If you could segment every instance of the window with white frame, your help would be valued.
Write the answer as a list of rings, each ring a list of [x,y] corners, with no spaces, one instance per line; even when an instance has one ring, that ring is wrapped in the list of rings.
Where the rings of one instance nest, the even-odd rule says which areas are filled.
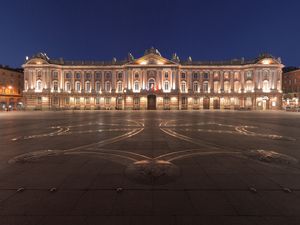
[[[193,85],[193,92],[199,92],[199,86],[198,82],[194,82]]]
[[[122,92],[123,87],[122,86],[122,82],[118,82],[117,85],[117,92],[120,93]]]
[[[81,84],[78,80],[75,84],[76,91],[79,92],[81,91]]]
[[[224,92],[226,93],[230,93],[230,82],[229,81],[225,81],[224,84]]]
[[[206,81],[204,82],[203,83],[203,91],[204,93],[208,93],[208,82]]]
[[[85,90],[86,92],[90,92],[91,90],[90,83],[88,80],[85,84]]]
[[[42,81],[40,80],[39,79],[36,83],[36,90],[38,91],[42,91]]]
[[[214,84],[214,93],[218,93],[219,91],[220,86],[218,81],[215,81]]]
[[[155,88],[155,81],[152,77],[150,80],[149,78],[148,85],[148,89],[150,90],[154,90]]]
[[[58,83],[59,82],[55,81],[53,83],[53,89],[54,91],[58,91]]]
[[[181,91],[182,93],[186,93],[186,82],[181,82]]]
[[[99,92],[100,90],[100,82],[99,81],[95,83],[97,84],[95,86],[96,92]]]
[[[169,90],[169,81],[164,81],[164,91],[168,92]]]
[[[134,83],[134,91],[137,92],[139,91],[139,83],[140,82],[136,81]]]
[[[70,82],[66,82],[65,85],[65,91],[70,91],[71,89],[71,87]]]
[[[111,85],[109,81],[108,80],[105,84],[105,90],[106,92],[110,92],[111,90]]]
[[[251,80],[247,80],[246,83],[246,89],[245,87],[246,91],[247,92],[251,92],[253,89],[253,82]]]
[[[269,81],[268,80],[264,80],[263,83],[263,92],[270,92],[269,83]]]
[[[239,81],[235,81],[234,84],[234,91],[235,93],[239,93],[240,91],[240,82]]]

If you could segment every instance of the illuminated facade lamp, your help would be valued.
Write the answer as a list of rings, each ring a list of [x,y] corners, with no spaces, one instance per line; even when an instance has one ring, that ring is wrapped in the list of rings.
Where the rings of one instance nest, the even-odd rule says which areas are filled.
[[[269,59],[264,59],[263,61],[262,59],[262,64],[267,65],[271,64],[271,60]]]
[[[141,61],[140,64],[142,65],[146,65],[147,63],[147,61]]]

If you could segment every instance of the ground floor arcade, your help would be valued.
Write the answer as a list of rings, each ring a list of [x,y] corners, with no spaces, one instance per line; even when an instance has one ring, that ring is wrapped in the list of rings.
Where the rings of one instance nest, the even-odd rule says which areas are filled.
[[[199,95],[179,94],[175,95],[169,94],[150,94],[140,95],[135,94],[109,95],[97,95],[87,94],[83,95],[77,94],[52,94],[34,93],[32,94],[24,94],[24,100],[26,109],[38,110],[61,109],[97,110],[177,110],[185,110],[220,109],[229,109],[272,110],[281,109],[282,100],[282,96],[278,94],[264,93],[260,95],[256,94],[242,95]]]

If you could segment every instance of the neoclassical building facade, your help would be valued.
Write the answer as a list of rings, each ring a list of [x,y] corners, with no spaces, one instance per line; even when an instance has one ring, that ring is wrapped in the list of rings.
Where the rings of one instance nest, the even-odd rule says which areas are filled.
[[[54,60],[49,58],[46,54],[40,53],[26,60],[23,66],[24,70],[24,90],[23,95],[26,108],[35,110],[50,109],[123,109],[127,110],[184,109],[196,110],[213,109],[251,109],[255,110],[280,109],[282,98],[282,64],[280,58],[275,58],[269,55],[262,55],[252,60],[238,59],[227,61],[211,61],[207,62],[193,61],[190,56],[187,61],[181,61],[175,53],[171,59],[163,58],[157,49],[152,48],[145,51],[143,56],[136,59],[129,53],[127,60],[119,61],[115,59],[108,62],[86,61],[66,61],[62,59]]]

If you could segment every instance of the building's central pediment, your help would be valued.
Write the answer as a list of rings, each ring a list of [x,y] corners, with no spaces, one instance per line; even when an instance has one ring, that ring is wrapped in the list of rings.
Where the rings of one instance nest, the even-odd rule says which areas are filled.
[[[135,60],[129,63],[128,65],[176,65],[178,64],[174,62],[161,56],[151,53],[147,55],[146,55]]]
[[[128,65],[177,65],[177,63],[166,58],[162,57],[158,50],[153,48],[146,50],[144,56],[143,56],[128,63]]]

